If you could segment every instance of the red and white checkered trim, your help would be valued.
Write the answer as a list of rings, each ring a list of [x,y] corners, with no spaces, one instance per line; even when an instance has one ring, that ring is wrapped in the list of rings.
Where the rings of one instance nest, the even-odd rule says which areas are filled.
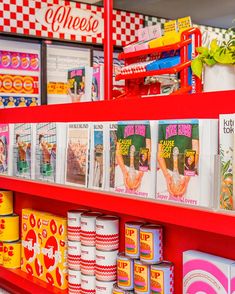
[[[87,43],[103,44],[103,40],[102,33],[94,37],[88,36],[83,36],[67,33],[54,32],[50,31],[44,26],[37,21],[35,15],[37,10],[40,9],[55,5],[71,6],[73,8],[77,8],[89,11],[103,18],[104,18],[104,8],[92,5],[69,1],[53,0],[0,0],[0,31],[9,33],[22,34],[28,36],[46,37],[55,39],[77,41]],[[139,14],[114,10],[114,15],[113,28],[114,32],[113,34],[114,44],[124,46],[127,44],[136,40],[137,32],[138,29],[144,27],[144,16]]]

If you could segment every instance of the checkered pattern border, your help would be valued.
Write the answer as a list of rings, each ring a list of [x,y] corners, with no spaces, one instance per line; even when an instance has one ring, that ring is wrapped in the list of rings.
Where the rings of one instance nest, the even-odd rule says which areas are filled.
[[[44,26],[37,22],[35,16],[36,10],[55,5],[68,5],[72,7],[87,10],[103,18],[104,18],[104,9],[102,7],[70,1],[52,0],[0,0],[0,31],[9,33],[20,34],[31,36],[44,37],[63,40],[77,41],[86,43],[103,44],[103,38],[101,33],[95,37],[87,36],[80,36],[67,33],[51,32]],[[113,39],[115,45],[124,46],[127,44],[136,40],[137,30],[143,27],[144,23],[144,16],[139,14],[115,10],[114,12],[113,29]]]

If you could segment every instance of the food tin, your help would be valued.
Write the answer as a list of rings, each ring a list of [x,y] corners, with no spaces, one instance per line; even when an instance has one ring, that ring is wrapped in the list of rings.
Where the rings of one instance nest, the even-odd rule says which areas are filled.
[[[9,215],[13,213],[13,192],[11,191],[0,191],[0,215]]]
[[[80,271],[81,253],[81,242],[73,241],[68,241],[68,268],[74,270]]]
[[[3,266],[6,268],[12,269],[16,269],[21,267],[21,242],[19,241],[15,242],[4,242],[3,245]]]
[[[112,294],[113,284],[114,286],[115,281],[107,282],[96,280],[96,294]]]
[[[119,221],[118,217],[112,216],[101,216],[96,218],[96,247],[98,250],[107,251],[117,250],[119,247]]]
[[[98,212],[88,212],[81,215],[81,241],[82,245],[89,246],[95,246],[96,236],[96,218],[100,216],[102,214]]]
[[[119,288],[126,290],[130,290],[134,289],[134,260],[126,256],[122,253],[121,252],[118,256],[117,261],[117,284]]]
[[[132,291],[127,291],[120,288],[119,288],[117,284],[114,284],[112,294],[126,294],[135,293]]]
[[[140,293],[149,294],[150,292],[150,267],[148,264],[144,264],[144,263],[138,260],[135,260],[134,263],[134,289],[136,294],[142,294]]]
[[[165,293],[174,293],[174,265],[170,262],[162,262],[162,263],[155,265],[151,265],[151,292],[152,294]]]
[[[81,278],[81,294],[95,294],[96,292],[96,278],[95,276],[91,276],[83,275],[82,273]]]
[[[75,241],[80,241],[81,221],[81,215],[86,212],[88,211],[84,209],[79,209],[77,210],[72,210],[68,211],[67,218],[68,216],[68,240]]]
[[[118,250],[112,251],[104,251],[96,250],[96,264],[95,269],[96,279],[102,281],[107,281],[105,282],[112,281],[116,281],[117,273],[117,260]]]
[[[3,265],[3,242],[0,241],[0,265]]]
[[[81,289],[81,272],[76,270],[68,269],[68,293],[71,294],[75,294],[80,293]]]
[[[96,249],[94,246],[92,247],[81,245],[81,272],[82,274],[91,276],[95,275],[95,259]]]
[[[145,224],[141,222],[129,222],[125,223],[125,255],[135,259],[138,259],[140,255],[140,228]]]
[[[19,216],[15,214],[8,216],[0,216],[0,241],[7,242],[11,242],[20,240],[19,239]]]
[[[144,262],[145,263],[151,264],[158,263],[162,262],[163,258],[163,230],[161,226],[155,225],[146,225],[140,228],[140,260]]]

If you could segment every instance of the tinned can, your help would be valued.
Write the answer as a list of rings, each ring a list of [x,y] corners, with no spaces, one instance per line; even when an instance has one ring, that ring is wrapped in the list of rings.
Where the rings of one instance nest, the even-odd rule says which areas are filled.
[[[0,240],[4,242],[11,242],[19,240],[19,216],[15,214],[8,216],[1,216],[0,219]]]
[[[79,271],[68,269],[68,293],[71,294],[75,294],[80,293],[81,289],[81,272]]]
[[[146,225],[140,228],[140,260],[146,263],[150,264],[159,263],[163,261],[163,230],[162,226],[154,225]]]
[[[0,241],[0,265],[3,265],[3,242]]]
[[[149,294],[150,292],[150,265],[146,264],[145,264],[139,260],[135,260],[134,263],[134,289],[136,294],[142,294],[140,293]]]
[[[4,242],[3,245],[3,266],[6,268],[12,269],[16,269],[21,267],[21,242],[19,241],[15,242]]]
[[[82,245],[81,248],[81,273],[84,275],[94,276],[95,274],[95,266],[96,262],[95,258],[96,252],[96,248],[91,246],[86,246]]]
[[[126,256],[122,253],[121,252],[118,256],[117,261],[117,284],[119,288],[126,290],[130,290],[134,289],[134,260]]]
[[[83,275],[82,273],[81,278],[81,294],[95,294],[96,292],[96,278],[95,276],[91,276]]]
[[[138,259],[140,255],[140,228],[145,224],[141,222],[129,222],[125,223],[125,255],[135,259]]]
[[[112,281],[108,282],[96,280],[96,294],[112,294],[113,285],[115,284],[115,281]]]
[[[68,241],[68,268],[79,271],[80,270],[81,254],[81,243],[76,241]]]
[[[96,218],[100,216],[102,214],[98,212],[88,212],[81,215],[81,244],[87,246],[95,246],[96,238]]]
[[[81,221],[81,215],[86,212],[88,211],[84,209],[79,209],[77,210],[72,210],[68,211],[67,215],[68,221],[68,240],[72,241],[76,241],[80,242]]]
[[[124,290],[120,288],[119,288],[117,284],[115,284],[114,283],[113,288],[112,294],[126,294],[135,293],[132,291]]]
[[[13,192],[11,191],[0,191],[0,215],[9,215],[13,213]]]
[[[169,262],[162,262],[162,263],[155,265],[151,265],[151,294],[168,293],[174,293],[174,267],[173,263]]]
[[[107,281],[105,282],[112,281],[116,281],[117,273],[117,260],[118,250],[112,251],[101,251],[96,249],[96,260],[95,271],[96,279],[102,281]]]

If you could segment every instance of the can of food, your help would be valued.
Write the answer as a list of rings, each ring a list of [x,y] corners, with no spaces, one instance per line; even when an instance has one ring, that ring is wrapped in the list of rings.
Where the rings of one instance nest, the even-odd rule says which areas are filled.
[[[119,218],[114,216],[101,216],[96,218],[96,248],[99,250],[106,251],[110,251],[117,250],[119,247]]]
[[[18,241],[19,239],[19,216],[15,214],[8,216],[0,216],[0,240],[4,242],[9,242]]]
[[[0,265],[3,265],[3,242],[0,241]]]
[[[0,191],[0,215],[8,215],[13,214],[13,192],[11,191]]]
[[[96,218],[100,216],[102,214],[98,212],[88,212],[81,215],[81,244],[87,246],[95,246],[96,236]]]
[[[144,262],[145,263],[151,264],[158,263],[162,262],[163,258],[163,230],[162,226],[154,225],[146,225],[140,228],[140,260]]]
[[[16,269],[21,267],[21,242],[19,241],[15,242],[4,242],[3,245],[3,266],[6,268],[12,269]]]
[[[112,294],[113,286],[115,283],[115,281],[107,282],[96,280],[96,294]]]
[[[68,211],[67,215],[68,221],[68,240],[81,242],[80,241],[81,221],[81,215],[86,212],[88,211],[84,209],[79,209],[77,210],[72,210]]]
[[[75,294],[80,293],[81,289],[81,272],[76,270],[68,269],[68,293],[71,294]]]
[[[138,259],[140,255],[140,228],[145,224],[141,222],[129,222],[125,223],[125,255],[135,259]]]
[[[150,292],[150,267],[148,264],[144,264],[144,263],[138,260],[135,260],[134,263],[134,289],[136,294],[140,294],[142,293],[149,294]]]
[[[95,294],[96,292],[96,277],[94,276],[89,276],[81,274],[81,294]]]
[[[94,276],[95,274],[95,266],[96,260],[95,262],[96,248],[93,246],[87,246],[81,245],[81,273],[85,275]]]
[[[102,281],[107,281],[105,282],[112,281],[116,281],[117,273],[117,260],[118,250],[112,251],[104,251],[96,250],[96,264],[95,269],[96,279]]]
[[[127,294],[133,293],[135,292],[131,291],[124,290],[120,288],[119,288],[117,284],[115,284],[114,283],[113,288],[112,294]]]
[[[118,256],[117,261],[117,284],[119,288],[127,290],[131,290],[134,289],[134,260],[126,256],[122,253],[121,252]]]
[[[174,293],[174,267],[173,263],[169,262],[162,262],[162,263],[155,265],[151,265],[151,292],[152,294],[163,293]]]
[[[80,271],[81,253],[81,243],[76,241],[68,241],[68,268],[73,270]]]

